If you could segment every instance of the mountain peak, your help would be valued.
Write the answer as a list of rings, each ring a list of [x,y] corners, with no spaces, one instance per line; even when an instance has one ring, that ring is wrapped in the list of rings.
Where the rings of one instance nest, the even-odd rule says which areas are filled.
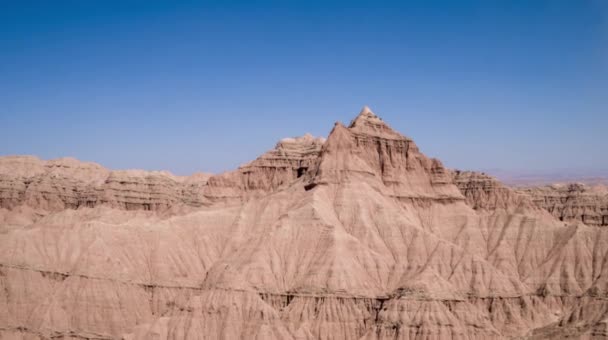
[[[371,122],[376,123],[383,121],[366,105],[361,110],[359,114],[353,119],[349,125],[349,128],[353,128],[357,126],[367,125],[366,124],[367,122]]]
[[[395,138],[399,137],[403,138],[399,133],[395,131],[371,110],[368,106],[364,106],[356,118],[352,120],[348,127],[352,130],[363,133],[382,136]]]
[[[277,146],[240,169],[213,176],[176,177],[162,172],[114,171],[69,159],[44,161],[31,157],[0,157],[0,310],[0,339],[46,338],[59,333],[88,339],[89,334],[103,334],[106,339],[161,340],[181,338],[278,339],[368,338],[378,340],[397,338],[419,339],[479,339],[605,337],[608,288],[608,237],[602,192],[593,194],[574,186],[517,193],[483,174],[449,171],[439,161],[424,156],[412,140],[397,133],[365,107],[349,128],[337,122],[325,143],[311,135],[282,139]]]
[[[375,115],[371,109],[366,105],[365,104],[359,114],[359,116],[363,115],[370,116],[375,116]]]

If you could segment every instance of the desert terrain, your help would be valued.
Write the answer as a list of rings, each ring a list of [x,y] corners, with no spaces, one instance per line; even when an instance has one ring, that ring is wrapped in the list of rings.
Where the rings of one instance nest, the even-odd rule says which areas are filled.
[[[604,185],[564,184],[512,188],[484,173],[446,169],[441,161],[424,156],[413,140],[397,132],[366,107],[347,125],[337,122],[326,139],[308,135],[280,140],[275,148],[233,171],[215,175],[202,173],[180,177],[162,171],[110,170],[99,165],[71,159],[42,160],[32,156],[0,156],[0,339],[563,339],[599,339],[608,337],[608,191]]]

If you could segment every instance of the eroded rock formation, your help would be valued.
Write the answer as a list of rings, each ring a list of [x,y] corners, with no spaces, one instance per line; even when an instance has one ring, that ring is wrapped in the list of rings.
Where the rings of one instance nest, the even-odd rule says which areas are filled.
[[[537,206],[529,195],[518,193],[483,174],[449,171],[437,160],[426,157],[410,139],[393,130],[366,107],[347,127],[337,122],[326,141],[308,136],[280,141],[276,148],[237,170],[219,175],[182,178],[159,172],[111,171],[97,165],[70,160],[42,161],[28,157],[0,158],[0,338],[14,339],[456,339],[559,338],[567,334],[585,338],[605,336],[608,287],[608,233],[605,229],[575,221],[561,221]]]
[[[472,171],[464,171],[456,170],[452,172],[453,182],[459,189],[466,199],[467,204],[476,210],[480,209],[487,210],[516,208],[522,206],[530,207],[532,202],[527,196],[516,192],[507,187],[494,178],[484,173]]]
[[[8,209],[23,205],[48,211],[60,211],[64,209],[76,209],[80,207],[94,207],[100,205],[106,205],[125,210],[163,210],[178,204],[198,206],[203,205],[202,188],[206,183],[209,175],[199,174],[186,178],[181,178],[166,172],[147,172],[138,170],[110,171],[94,163],[86,163],[68,158],[46,161],[29,156],[10,156],[0,158],[0,207]]]
[[[565,221],[580,221],[588,225],[599,226],[608,226],[608,188],[602,185],[590,186],[582,184],[573,183],[569,184],[559,184],[536,187],[518,188],[518,192],[530,196],[533,202],[538,206],[548,211],[554,216],[560,220]]]

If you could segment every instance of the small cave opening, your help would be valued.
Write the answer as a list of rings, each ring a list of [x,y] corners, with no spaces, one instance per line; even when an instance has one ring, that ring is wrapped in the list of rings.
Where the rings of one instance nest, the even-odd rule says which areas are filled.
[[[297,178],[299,178],[303,176],[306,172],[309,169],[306,167],[301,167],[297,169]]]

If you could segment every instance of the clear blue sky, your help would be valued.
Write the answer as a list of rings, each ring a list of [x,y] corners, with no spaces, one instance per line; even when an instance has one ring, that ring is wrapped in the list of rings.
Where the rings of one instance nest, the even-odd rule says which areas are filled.
[[[67,156],[94,161],[111,168],[165,169],[181,175],[202,171],[216,172],[231,169],[273,147],[277,139],[309,133],[326,136],[336,120],[348,123],[366,104],[397,130],[415,139],[424,153],[442,159],[447,166],[467,169],[538,170],[573,169],[608,170],[608,2],[602,0],[444,1],[361,2],[301,1],[195,2],[109,1],[1,1],[0,6],[0,154],[33,154],[45,159]]]

